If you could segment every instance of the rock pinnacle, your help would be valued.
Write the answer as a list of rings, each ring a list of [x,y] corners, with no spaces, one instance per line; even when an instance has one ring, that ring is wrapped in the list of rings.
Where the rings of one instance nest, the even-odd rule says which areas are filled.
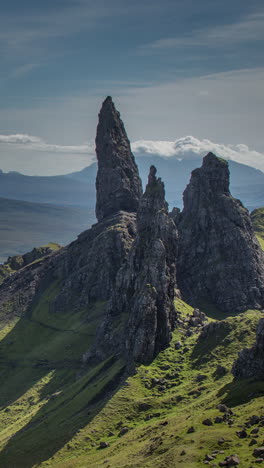
[[[96,208],[96,216],[99,221],[120,211],[136,212],[142,192],[142,186],[137,167],[124,126],[119,113],[115,108],[114,104],[111,97],[107,97],[102,106],[99,116],[99,122],[97,127],[96,144],[96,151],[98,162],[98,170],[96,182],[97,195]]]
[[[203,160],[202,167],[194,170],[189,184],[183,193],[184,207],[179,228],[180,234],[179,257],[178,262],[179,286],[186,300],[197,306],[201,306],[209,303],[221,310],[227,312],[234,311],[238,312],[251,308],[262,308],[264,300],[264,269],[263,254],[255,237],[248,211],[239,200],[232,197],[229,190],[229,171],[227,161],[217,157],[213,153],[209,153]]]

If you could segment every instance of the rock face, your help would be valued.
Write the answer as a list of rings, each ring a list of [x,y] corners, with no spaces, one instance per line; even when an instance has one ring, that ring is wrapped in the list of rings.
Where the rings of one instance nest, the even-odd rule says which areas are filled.
[[[61,265],[63,281],[62,282],[59,295],[55,299],[53,307],[55,311],[62,311],[66,309],[77,310],[81,308],[85,308],[94,302],[99,301],[107,301],[110,297],[114,288],[116,275],[118,271],[123,264],[128,255],[136,234],[136,217],[135,213],[120,212],[106,219],[95,225],[89,230],[82,233],[75,242],[68,247],[66,255]]]
[[[96,139],[96,151],[98,162],[98,171],[96,181],[97,196],[96,207],[96,216],[99,221],[119,211],[136,212],[142,192],[142,186],[135,160],[131,150],[129,141],[122,121],[112,101],[111,97],[107,97],[102,106],[99,116]]]
[[[262,318],[259,323],[257,330],[256,337],[256,341],[255,345],[251,348],[245,348],[240,352],[237,360],[234,364],[232,370],[233,375],[238,378],[252,378],[255,380],[264,380],[264,318]]]
[[[264,302],[264,257],[254,234],[249,214],[240,201],[233,198],[229,191],[229,172],[227,162],[210,153],[204,158],[202,167],[193,171],[190,182],[183,194],[184,206],[179,226],[180,239],[178,265],[178,283],[184,298],[192,304],[202,306],[205,301],[213,304],[222,311],[240,311],[250,308],[261,308]]]
[[[108,315],[98,337],[94,352],[105,354],[117,348],[119,342],[119,351],[127,355],[128,359],[133,361],[147,363],[151,361],[155,355],[169,344],[171,337],[171,333],[175,326],[176,314],[173,302],[176,296],[176,261],[178,239],[175,224],[168,214],[168,206],[165,200],[164,184],[156,176],[156,170],[153,165],[150,169],[148,184],[140,203],[137,216],[137,236],[129,255],[126,263],[117,274],[115,289],[110,301]],[[119,333],[115,335],[114,330],[118,321],[122,321],[123,316],[123,322]]]

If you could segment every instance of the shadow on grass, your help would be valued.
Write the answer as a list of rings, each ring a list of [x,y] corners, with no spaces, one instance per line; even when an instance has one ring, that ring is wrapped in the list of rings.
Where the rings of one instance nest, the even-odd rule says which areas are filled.
[[[234,379],[234,380],[220,389],[217,395],[219,398],[223,398],[221,402],[229,407],[235,407],[249,402],[254,398],[264,397],[264,389],[263,382],[258,381],[254,381],[250,379]]]
[[[83,428],[94,418],[118,389],[124,373],[124,366],[120,361],[110,358],[105,362],[92,369],[80,379],[63,387],[63,391],[59,392],[57,396],[51,395],[51,397],[41,408],[27,424],[13,436],[5,447],[0,456],[0,467],[7,468],[13,466],[17,468],[31,468],[50,458],[56,453],[66,444]],[[55,373],[54,379],[60,381],[59,374]]]
[[[1,381],[0,404],[2,410],[6,412],[6,419],[12,421],[8,427],[10,438],[0,455],[0,468],[30,468],[39,464],[51,457],[73,438],[75,434],[89,423],[117,390],[124,372],[124,365],[121,361],[111,358],[96,366],[85,369],[81,362],[81,356],[89,347],[93,340],[96,328],[104,313],[104,303],[98,303],[83,313],[75,314],[68,313],[62,314],[51,313],[49,305],[57,289],[50,285],[28,314],[22,317],[0,343],[0,377]],[[35,402],[41,406],[34,411]]]
[[[218,358],[214,354],[214,350],[219,346],[223,346],[223,341],[228,335],[232,329],[231,325],[227,322],[220,322],[215,330],[214,328],[211,333],[204,337],[200,337],[197,342],[192,352],[191,357],[193,367],[198,367],[203,364],[209,361],[213,358]]]
[[[224,320],[229,317],[233,317],[238,315],[238,312],[234,312],[230,311],[231,312],[225,312],[221,310],[207,298],[202,298],[198,299],[197,302],[196,307],[197,307],[201,310],[210,318],[217,320]]]

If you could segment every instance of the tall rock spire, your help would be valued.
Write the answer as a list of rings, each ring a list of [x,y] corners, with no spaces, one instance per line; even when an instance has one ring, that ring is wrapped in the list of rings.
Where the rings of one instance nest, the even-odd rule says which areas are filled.
[[[102,106],[99,116],[99,122],[97,127],[96,144],[96,151],[98,162],[98,171],[96,181],[97,196],[96,207],[96,215],[99,222],[105,218],[120,211],[136,212],[138,207],[139,200],[142,194],[142,186],[137,167],[124,126],[119,113],[115,108],[114,104],[111,97],[107,97]]]
[[[184,193],[184,207],[179,228],[180,239],[179,248],[179,256],[177,266],[179,287],[185,299],[195,305],[202,306],[209,302],[225,312],[237,312],[250,308],[262,308],[264,303],[264,256],[254,234],[249,214],[240,201],[233,198],[229,191],[229,174],[228,163],[224,160],[216,157],[213,153],[209,153],[203,160],[202,167],[193,171],[190,182]]]
[[[119,352],[127,357],[128,362],[148,363],[155,357],[157,353],[168,346],[176,321],[176,312],[174,306],[174,300],[176,296],[176,261],[178,242],[178,234],[173,220],[169,217],[163,182],[156,175],[156,168],[151,165],[148,183],[145,192],[140,201],[137,217],[137,236],[124,265],[117,274],[115,287],[109,303],[108,314],[100,329],[91,354],[103,358],[110,354]],[[118,322],[120,327],[115,327]]]

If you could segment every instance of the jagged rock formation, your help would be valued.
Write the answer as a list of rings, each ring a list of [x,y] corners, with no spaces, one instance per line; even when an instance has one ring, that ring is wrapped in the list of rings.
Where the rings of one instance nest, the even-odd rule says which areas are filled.
[[[48,286],[51,281],[58,279],[59,268],[58,267],[63,261],[63,259],[66,254],[66,250],[62,248],[61,250],[43,258],[40,262],[30,264],[7,277],[0,286],[0,309],[5,322],[12,320],[14,316],[19,317],[28,312],[35,299],[40,296],[44,289]]]
[[[61,266],[63,279],[60,292],[53,304],[54,310],[58,311],[68,309],[76,310],[86,307],[96,301],[105,301],[109,299],[112,293],[115,283],[116,274],[126,259],[136,235],[135,213],[120,212],[96,224],[89,230],[82,233],[75,242],[68,247],[67,253]]]
[[[255,345],[251,348],[245,348],[239,353],[239,357],[235,362],[233,366],[232,371],[233,375],[237,378],[252,378],[255,380],[264,380],[264,318],[262,318],[258,325],[256,336],[256,341]]]
[[[165,200],[164,183],[156,175],[156,169],[153,165],[150,170],[148,183],[144,194],[140,202],[137,218],[137,236],[124,267],[117,274],[115,289],[110,301],[109,312],[99,333],[93,352],[101,356],[117,349],[126,354],[129,360],[146,363],[151,361],[155,355],[169,344],[171,337],[171,333],[175,326],[176,314],[173,302],[176,296],[176,260],[178,239],[175,224],[168,214],[168,206]],[[116,336],[115,331],[117,323],[123,320],[123,325]],[[94,353],[86,355],[86,359],[92,355]]]
[[[183,194],[184,206],[179,227],[180,239],[178,265],[178,283],[184,298],[192,304],[202,306],[205,302],[211,302],[221,310],[226,311],[240,311],[250,308],[261,308],[264,302],[264,257],[254,234],[249,214],[240,201],[233,198],[229,191],[229,176],[228,163],[210,153],[204,158],[202,167],[193,171],[190,182]]]
[[[136,212],[138,207],[139,200],[142,194],[142,186],[137,167],[131,150],[130,145],[124,126],[119,114],[116,110],[111,97],[107,97],[102,106],[99,116],[96,139],[96,151],[98,162],[98,171],[96,181],[97,196],[96,207],[96,216],[99,221],[121,210],[129,212]]]
[[[18,270],[24,267],[37,260],[53,253],[55,249],[56,250],[57,250],[61,247],[57,244],[50,244],[52,245],[43,246],[36,248],[35,248],[31,251],[23,255],[19,255],[13,256],[8,258],[7,262],[3,265],[8,265],[13,270]]]

